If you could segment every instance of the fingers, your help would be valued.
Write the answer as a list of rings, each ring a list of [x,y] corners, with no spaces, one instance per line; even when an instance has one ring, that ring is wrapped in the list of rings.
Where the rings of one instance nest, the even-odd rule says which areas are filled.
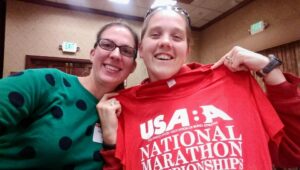
[[[116,116],[119,117],[120,113],[121,115],[122,109],[121,104],[120,107],[119,106],[116,110]]]
[[[270,60],[266,57],[262,55],[235,45],[228,53],[227,53],[223,56],[215,63],[211,66],[211,69],[215,69],[219,67],[224,64],[227,68],[233,72],[240,71],[249,71],[247,70],[255,71],[259,70],[264,67],[266,66],[269,61]]]
[[[107,93],[109,94],[105,94],[96,106],[96,107],[98,111],[98,115],[99,113],[100,118],[104,116],[115,116],[115,115],[119,116],[121,112],[121,105],[119,101],[115,98],[113,97],[119,94],[117,93]]]
[[[105,93],[101,100],[104,99],[102,100],[106,100],[110,98],[114,97],[118,95],[118,93],[107,93],[106,95]]]
[[[105,93],[97,105],[97,109],[98,107],[102,107],[102,105],[107,105],[113,102],[109,102],[109,100],[110,100],[114,97],[118,95],[118,93],[107,93],[106,95]]]
[[[96,106],[100,120],[102,130],[103,140],[104,141],[107,143],[116,143],[116,136],[118,124],[118,121],[117,116],[119,116],[121,112],[121,105],[119,101],[114,97],[118,95],[118,93],[107,93],[109,94],[105,94]]]
[[[211,69],[215,69],[222,65],[224,62],[225,58],[223,57],[211,66]]]
[[[225,64],[226,58],[229,58],[226,56],[230,56],[231,55],[231,51],[229,51],[229,52],[225,54],[225,55],[220,58],[220,60],[219,60],[211,66],[211,69],[215,69],[224,64]]]
[[[211,67],[211,69],[215,69],[221,65],[224,64],[227,68],[233,72],[242,71],[247,71],[249,70],[247,66],[244,63],[244,59],[245,57],[242,52],[243,49],[239,47],[235,47],[232,49],[227,53],[218,61]]]
[[[106,99],[106,100],[102,98],[99,102],[96,107],[97,107],[99,114],[103,113],[107,114],[106,113],[114,112],[117,113],[116,111],[118,110],[119,111],[121,107],[121,105],[119,101],[115,98]]]

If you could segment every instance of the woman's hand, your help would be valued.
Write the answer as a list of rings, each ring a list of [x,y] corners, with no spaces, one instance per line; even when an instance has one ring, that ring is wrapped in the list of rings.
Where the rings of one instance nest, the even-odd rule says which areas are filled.
[[[231,71],[235,72],[236,71],[241,71],[246,70],[257,71],[261,69],[266,66],[269,62],[268,58],[262,55],[248,50],[238,46],[237,46],[233,48],[227,53],[218,61],[210,68],[214,69],[218,67],[223,64],[228,67]]]
[[[219,60],[216,63],[212,65],[211,69],[215,69],[219,67],[220,65],[224,64],[229,69],[233,72],[240,71],[245,71],[250,70],[255,72],[262,69],[263,68],[270,62],[269,58],[266,57],[262,55],[238,46],[235,46]],[[280,84],[286,80],[283,74],[279,68],[275,68],[268,74],[264,77],[265,82],[270,85]]]
[[[103,140],[105,144],[116,144],[117,133],[118,121],[117,117],[120,115],[121,111],[121,106],[119,102],[119,101],[114,98],[119,93],[107,93],[109,94],[105,94],[99,102],[96,107],[100,118],[100,120],[103,136]]]

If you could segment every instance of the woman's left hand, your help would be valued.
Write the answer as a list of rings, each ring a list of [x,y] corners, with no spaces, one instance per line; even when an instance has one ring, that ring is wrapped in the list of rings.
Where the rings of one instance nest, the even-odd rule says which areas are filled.
[[[235,46],[211,67],[211,69],[214,69],[218,67],[223,64],[227,67],[233,72],[238,71],[247,71],[245,70],[257,71],[261,69],[266,66],[269,62],[268,58],[262,55],[243,48],[238,46]]]
[[[100,118],[100,120],[103,136],[103,141],[107,144],[116,144],[118,121],[117,117],[120,115],[121,111],[121,105],[119,101],[115,98],[114,97],[119,94],[117,93],[107,93],[109,94],[105,94],[99,102],[96,107]]]
[[[215,63],[212,65],[211,69],[215,69],[222,65],[223,63],[229,69],[234,72],[239,71],[245,71],[250,70],[255,72],[264,68],[270,61],[267,57],[249,50],[243,48],[238,46],[235,46],[219,60]],[[282,83],[286,80],[283,74],[279,68],[274,68],[271,72],[267,74],[264,78],[265,83],[271,85],[276,85]]]

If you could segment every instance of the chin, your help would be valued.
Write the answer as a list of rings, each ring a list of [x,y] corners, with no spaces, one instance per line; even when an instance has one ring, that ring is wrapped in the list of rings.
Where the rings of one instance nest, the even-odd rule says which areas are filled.
[[[158,72],[157,76],[158,75],[157,77],[156,75],[157,79],[157,80],[161,80],[168,79],[177,73],[176,71],[172,71],[168,72]]]
[[[120,81],[118,80],[114,77],[108,76],[100,76],[101,83],[102,82],[103,82],[107,84],[107,83],[116,84]]]

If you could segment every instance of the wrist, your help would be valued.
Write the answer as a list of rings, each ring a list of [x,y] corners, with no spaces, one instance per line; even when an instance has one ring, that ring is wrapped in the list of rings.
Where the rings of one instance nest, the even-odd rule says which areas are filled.
[[[268,64],[265,65],[262,69],[257,71],[256,73],[259,77],[263,77],[263,78],[265,77],[276,68],[278,68],[282,63],[283,62],[279,60],[276,56],[271,54],[271,55],[268,56],[269,60]]]
[[[263,78],[264,82],[268,85],[275,85],[280,84],[286,81],[286,79],[282,72],[279,68],[276,68],[274,69],[265,76]]]
[[[117,143],[116,142],[116,137],[117,139],[116,135],[116,131],[110,132],[106,132],[108,131],[104,132],[103,133],[103,143],[110,145]]]
[[[103,143],[102,145],[104,150],[111,150],[116,149],[116,144],[108,144],[104,142]]]

